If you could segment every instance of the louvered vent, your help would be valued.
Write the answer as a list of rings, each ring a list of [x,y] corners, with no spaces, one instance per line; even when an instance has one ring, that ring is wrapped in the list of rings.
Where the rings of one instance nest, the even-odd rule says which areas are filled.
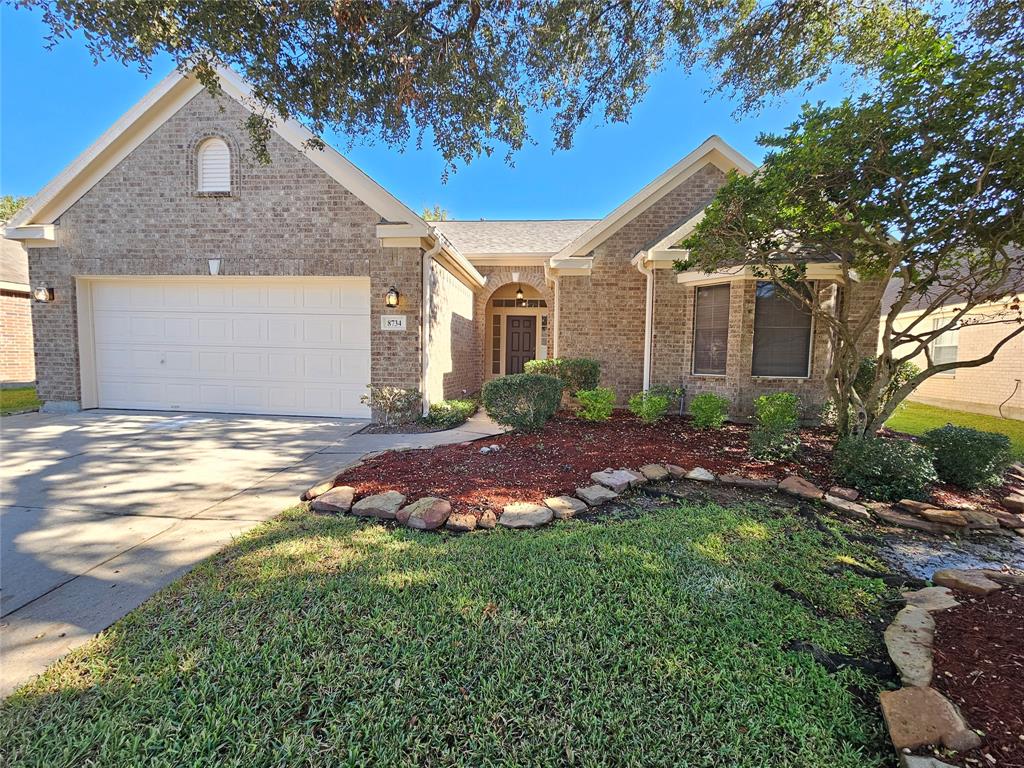
[[[211,138],[203,142],[198,153],[198,192],[231,192],[231,185],[230,152],[226,142],[218,138]]]

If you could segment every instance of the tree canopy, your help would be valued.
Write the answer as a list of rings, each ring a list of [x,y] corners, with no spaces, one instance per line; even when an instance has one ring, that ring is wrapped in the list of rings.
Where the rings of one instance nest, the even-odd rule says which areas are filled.
[[[289,2],[166,0],[97,3],[92,0],[6,0],[20,6],[41,8],[53,43],[81,29],[95,58],[110,58],[148,70],[154,54],[167,53],[182,70],[195,67],[206,85],[215,90],[212,68],[218,61],[234,68],[254,85],[259,113],[248,125],[259,155],[268,122],[285,116],[301,120],[317,135],[333,128],[353,138],[374,135],[393,145],[430,140],[451,167],[502,147],[511,155],[529,140],[526,117],[532,109],[551,112],[556,147],[568,148],[579,125],[593,115],[607,121],[625,121],[646,92],[649,75],[668,64],[706,68],[714,75],[712,90],[737,98],[741,111],[749,111],[793,89],[813,85],[839,67],[871,74],[883,54],[930,19],[947,25],[966,24],[983,31],[1003,24],[1002,5],[1011,6],[1014,0],[864,0],[855,4],[842,0],[562,0],[293,0]]]

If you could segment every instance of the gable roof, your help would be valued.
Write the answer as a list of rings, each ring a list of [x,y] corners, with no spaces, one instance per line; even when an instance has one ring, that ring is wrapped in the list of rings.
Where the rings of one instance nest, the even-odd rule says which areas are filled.
[[[630,221],[640,212],[652,205],[678,186],[684,180],[709,163],[725,171],[734,170],[747,174],[753,172],[756,166],[717,135],[712,135],[691,152],[602,219],[596,222],[558,251],[552,258],[552,266],[559,266],[554,262],[575,257],[584,256]]]
[[[7,224],[11,231],[31,225],[51,224],[132,151],[182,107],[203,90],[203,86],[190,74],[176,70],[163,79],[109,129],[35,196]],[[329,145],[320,150],[308,144],[317,138],[298,121],[288,119],[274,124],[274,131],[388,222],[411,224],[417,234],[427,235],[430,229],[419,216]],[[228,67],[217,67],[222,92],[248,109],[253,110],[252,91],[248,84]]]
[[[597,221],[570,219],[566,220],[471,220],[455,221],[449,220],[433,222],[434,226],[453,242],[460,251],[468,256],[524,254],[552,255]]]

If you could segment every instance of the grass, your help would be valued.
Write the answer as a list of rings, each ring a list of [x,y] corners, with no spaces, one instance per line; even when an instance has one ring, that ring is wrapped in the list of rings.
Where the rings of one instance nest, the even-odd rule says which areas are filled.
[[[945,409],[920,403],[906,401],[900,405],[887,422],[887,426],[894,430],[914,435],[920,435],[931,429],[941,427],[949,423],[988,432],[1000,433],[1009,437],[1015,458],[1024,461],[1024,421],[1003,418],[988,415]]]
[[[783,650],[789,640],[810,640],[829,650],[857,654],[878,646],[868,620],[882,612],[888,596],[879,581],[823,571],[843,558],[867,558],[860,546],[835,540],[784,508],[754,505],[726,509],[707,503],[600,522],[570,521],[535,532],[498,531],[454,537],[384,527],[293,510],[247,535],[162,592],[0,705],[0,740],[9,766],[337,765],[532,766],[552,765],[872,767],[891,762],[871,679],[849,669],[830,675],[806,654]],[[771,587],[774,580],[813,599],[815,610]]]
[[[0,389],[0,415],[9,415],[13,413],[38,408],[41,404],[36,395],[35,387],[20,387],[18,388]]]

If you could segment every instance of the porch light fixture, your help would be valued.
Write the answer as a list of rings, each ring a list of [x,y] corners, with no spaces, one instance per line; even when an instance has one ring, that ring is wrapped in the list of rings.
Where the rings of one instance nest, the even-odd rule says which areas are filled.
[[[35,301],[43,303],[48,303],[54,301],[54,292],[53,288],[45,285],[39,285],[33,289],[32,294]]]
[[[400,295],[399,291],[394,286],[390,287],[385,296],[385,306],[392,308],[397,307],[399,303]]]
[[[524,293],[522,289],[521,284],[517,289],[515,296],[516,300],[522,302],[524,299]]]
[[[208,259],[209,274],[212,276],[216,276],[220,274],[221,259]]]

